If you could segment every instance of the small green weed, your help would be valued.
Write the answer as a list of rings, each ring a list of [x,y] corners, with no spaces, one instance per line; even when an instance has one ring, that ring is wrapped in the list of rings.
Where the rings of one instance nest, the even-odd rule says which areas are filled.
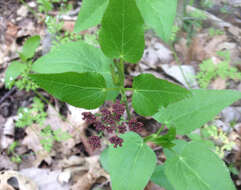
[[[210,37],[218,36],[219,35],[223,35],[224,33],[225,32],[219,29],[211,28],[208,30],[208,32]]]
[[[40,136],[41,134],[41,138],[40,142],[45,150],[49,152],[51,151],[53,146],[54,142],[55,141],[59,142],[67,140],[72,137],[68,134],[68,133],[61,130],[62,129],[52,130],[50,124],[43,129],[41,131]]]
[[[36,97],[33,99],[33,103],[31,107],[32,108],[20,108],[18,111],[18,119],[16,122],[16,127],[20,127],[21,128],[25,127],[30,126],[35,123],[39,124],[43,124],[43,123],[47,116],[47,114],[44,110],[44,105],[41,101],[41,100]]]
[[[216,78],[219,77],[220,77],[225,80],[226,79],[232,79],[234,80],[241,79],[241,73],[239,72],[238,72],[237,68],[230,66],[230,60],[231,62],[230,53],[227,51],[220,51],[216,53],[222,60],[220,63],[216,64],[213,63],[212,59],[209,59],[202,62],[199,67],[200,67],[200,72],[197,74],[197,78],[201,88],[207,88],[211,81]]]
[[[215,146],[215,151],[219,156],[220,158],[224,158],[225,151],[231,151],[235,144],[234,142],[229,140],[228,136],[221,130],[219,130],[217,126],[213,125],[209,126],[205,126],[205,127],[201,129],[201,134],[203,139],[206,140],[211,140],[214,142]]]
[[[16,122],[16,127],[22,127],[20,128],[27,127],[31,127],[34,123],[36,124],[43,125],[44,122],[47,116],[47,114],[44,110],[44,105],[41,101],[41,100],[35,97],[32,104],[31,108],[20,108],[18,112],[18,118],[19,118]],[[70,138],[71,137],[67,132],[63,132],[61,129],[53,130],[52,130],[50,125],[47,126],[41,130],[40,134],[38,134],[40,137],[40,142],[45,150],[49,152],[51,151],[54,141],[61,142],[59,141],[64,141]]]
[[[7,69],[5,75],[5,85],[7,88],[11,88],[15,85],[18,89],[23,90],[23,89],[27,91],[34,90],[38,87],[36,84],[32,82],[28,75],[30,74],[33,62],[32,62],[35,52],[38,47],[40,43],[40,37],[38,36],[33,36],[29,38],[28,38],[24,44],[22,51],[18,53],[21,60],[12,62],[8,68]],[[19,80],[17,79],[20,78]]]
[[[190,44],[190,41],[202,27],[204,19],[205,21],[206,19],[206,15],[202,12],[198,10],[195,11],[191,12],[190,12],[187,16],[183,18],[183,28],[185,32],[187,32],[188,41]]]
[[[11,161],[17,163],[21,163],[22,159],[21,158],[15,151],[16,147],[20,144],[16,141],[15,141],[9,146],[8,151],[8,155],[12,156],[11,157]]]

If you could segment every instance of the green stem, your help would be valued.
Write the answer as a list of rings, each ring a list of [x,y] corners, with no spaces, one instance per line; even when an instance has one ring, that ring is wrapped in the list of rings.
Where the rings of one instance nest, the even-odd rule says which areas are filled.
[[[130,120],[131,117],[130,112],[128,105],[128,102],[127,97],[125,91],[125,90],[123,87],[121,90],[122,100],[121,98],[122,102],[124,102],[126,108],[128,120]]]
[[[157,136],[159,136],[164,127],[163,123],[160,128],[156,133]]]
[[[160,134],[164,127],[164,125],[162,125],[159,130],[155,133],[144,138],[144,142],[147,143],[145,142],[149,142],[150,139],[157,138]],[[152,141],[151,140],[151,142],[152,142]]]
[[[171,48],[174,55],[174,57],[176,61],[178,64],[179,70],[180,70],[183,77],[189,89],[191,89],[191,85],[190,85],[188,80],[187,79],[185,74],[181,66],[181,64],[177,55],[175,51],[173,45]]]
[[[125,105],[127,113],[128,119],[129,121],[131,117],[130,112],[128,105],[128,102],[127,97],[125,91],[126,91],[124,87],[125,76],[124,71],[124,61],[121,57],[119,62],[114,62],[115,65],[117,69],[119,77],[119,86],[121,90],[121,94],[122,98],[121,100]]]
[[[124,88],[125,91],[134,91],[134,89],[132,88]]]

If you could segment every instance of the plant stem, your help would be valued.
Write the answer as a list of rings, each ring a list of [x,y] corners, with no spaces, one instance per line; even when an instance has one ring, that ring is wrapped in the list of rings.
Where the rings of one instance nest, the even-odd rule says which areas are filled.
[[[121,89],[122,100],[124,103],[126,108],[128,120],[130,120],[131,117],[130,112],[128,105],[128,103],[127,96],[126,96],[124,88]]]
[[[132,88],[124,88],[125,91],[134,91],[134,89]]]
[[[121,93],[121,97],[122,95],[121,101],[124,102],[126,108],[128,120],[130,120],[131,117],[130,112],[128,105],[128,102],[127,97],[125,91],[126,91],[124,87],[125,76],[124,71],[124,61],[121,57],[119,62],[114,62],[115,65],[117,69],[119,77],[119,85]]]

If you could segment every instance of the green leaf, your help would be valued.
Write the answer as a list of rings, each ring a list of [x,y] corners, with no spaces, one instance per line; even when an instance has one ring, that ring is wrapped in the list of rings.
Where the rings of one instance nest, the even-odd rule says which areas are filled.
[[[151,139],[150,141],[165,148],[170,148],[174,146],[175,145],[172,141],[176,138],[176,130],[173,126],[172,128],[170,128],[167,134]]]
[[[83,30],[85,30],[91,27],[95,26],[100,23],[104,13],[108,4],[108,0],[85,0],[83,1],[82,2],[81,8],[80,10],[77,21],[76,21],[74,30],[75,32],[79,32]]]
[[[144,22],[142,17],[137,7],[135,0],[111,0],[104,14],[102,21],[102,26],[99,35],[99,39],[101,47],[106,56],[113,58],[123,58],[126,62],[136,63],[141,59],[144,49],[145,42],[144,41]]]
[[[193,142],[189,143],[185,143],[185,146],[181,149],[179,153],[173,153],[171,157],[167,157],[167,161],[165,163],[165,174],[168,180],[175,190],[193,190],[191,189],[200,190],[236,190],[231,179],[229,172],[227,168],[223,162],[217,155],[207,148],[207,146],[201,143]]]
[[[169,127],[172,126],[176,127],[177,134],[185,134],[189,133],[194,130],[201,127],[203,125],[214,118],[222,109],[236,101],[241,98],[241,92],[229,90],[192,90],[193,96],[173,104],[169,105],[165,108],[161,108],[159,112],[152,117],[158,121],[165,124]]]
[[[21,59],[25,61],[28,59],[33,57],[37,48],[39,47],[40,43],[40,36],[36,35],[37,36],[33,36],[29,38],[28,38],[24,44],[22,52],[20,54]]]
[[[160,38],[166,42],[168,42],[170,39],[172,33],[172,29],[174,22],[176,14],[177,4],[177,0],[137,0],[137,5],[144,19],[146,24],[150,27],[154,29],[154,30]]]
[[[32,70],[38,73],[52,73],[75,72],[80,72],[78,73],[87,72],[97,72],[104,76],[108,88],[116,88],[112,81],[111,70],[110,66],[113,64],[112,60],[104,56],[100,49],[84,43],[80,41],[76,42],[70,42],[63,45],[54,51],[51,52],[37,60],[33,65]],[[117,90],[115,91],[108,91],[107,95],[107,99],[114,99],[118,95],[119,91]]]
[[[106,96],[106,86],[105,81],[102,75],[92,72],[81,73],[67,72],[68,73],[48,74],[34,74],[30,75],[33,81],[37,83],[38,85],[49,93],[62,101],[66,102],[74,106],[83,108],[88,109],[94,109],[100,106],[104,103]]]
[[[26,65],[21,63],[17,61],[15,61],[11,63],[8,67],[5,73],[5,84],[7,87],[11,86],[11,82],[15,80],[27,67]]]
[[[173,103],[182,99],[188,96],[190,93],[188,90],[177,85],[169,82],[168,81],[157,78],[151,74],[142,74],[134,78],[133,87],[134,91],[132,99],[132,104],[135,111],[139,114],[145,116],[150,116],[156,113],[161,106],[167,106],[168,104]]]
[[[170,183],[169,182],[164,172],[164,170],[165,164],[161,165],[157,165],[153,174],[152,173],[151,181],[160,186],[160,187],[164,187],[165,189],[166,190],[174,190],[174,189]]]
[[[108,166],[108,158],[109,148],[107,148],[103,150],[101,154],[100,161],[102,166],[105,170],[106,171],[108,172],[109,171]]]
[[[112,187],[113,190],[142,190],[148,182],[154,170],[156,163],[156,157],[154,152],[144,143],[142,139],[138,134],[131,132],[121,135],[124,141],[122,147],[115,148],[111,147],[109,148],[108,157],[108,169],[111,177]]]

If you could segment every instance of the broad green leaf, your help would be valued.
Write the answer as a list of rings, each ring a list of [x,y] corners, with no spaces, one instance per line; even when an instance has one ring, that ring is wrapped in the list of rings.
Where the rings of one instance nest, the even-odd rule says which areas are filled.
[[[235,190],[235,188],[232,181],[228,170],[223,161],[213,152],[207,148],[208,146],[201,143],[193,142],[184,144],[186,145],[182,148],[179,153],[173,153],[171,157],[167,157],[167,160],[165,164],[164,172],[168,180],[175,190],[194,190],[192,189],[199,190]]]
[[[164,172],[164,170],[165,164],[161,165],[157,165],[153,174],[152,173],[151,181],[160,186],[160,187],[164,187],[165,189],[166,190],[174,190],[174,189],[170,183],[169,182]]]
[[[106,96],[106,85],[103,76],[97,73],[91,72],[82,73],[66,72],[68,73],[48,74],[34,74],[30,75],[33,81],[37,83],[38,85],[49,93],[54,96],[60,100],[68,103],[74,106],[83,108],[88,109],[93,109],[98,107],[104,103]]]
[[[203,125],[214,118],[222,109],[236,101],[241,98],[241,92],[229,90],[193,90],[193,95],[181,101],[169,105],[165,108],[161,108],[159,112],[152,117],[158,121],[165,124],[169,127],[173,126],[177,128],[176,129],[178,134],[185,134],[189,133],[194,130],[201,127]]]
[[[5,84],[6,86],[10,86],[12,81],[14,81],[27,67],[26,65],[21,63],[17,61],[15,61],[11,63],[8,67],[5,73]]]
[[[83,30],[85,30],[91,27],[95,26],[100,23],[104,13],[108,4],[108,0],[85,0],[83,1],[82,2],[81,8],[80,10],[77,21],[76,21],[74,30],[75,32],[79,32]]]
[[[100,161],[102,165],[102,166],[105,170],[106,171],[108,172],[109,171],[108,166],[108,158],[109,148],[107,148],[103,150],[101,154]]]
[[[40,43],[40,36],[36,35],[37,36],[33,36],[29,38],[28,38],[24,44],[22,52],[20,54],[21,59],[25,60],[26,61],[28,59],[33,57],[37,48],[39,47]]]
[[[157,78],[151,74],[142,74],[134,78],[133,87],[134,91],[132,99],[132,104],[135,111],[139,114],[145,116],[150,116],[155,114],[161,106],[166,106],[171,103],[181,100],[186,97],[190,95],[190,93],[188,90],[177,85],[169,82],[168,81]]]
[[[122,147],[115,148],[111,147],[109,148],[108,159],[108,169],[111,177],[112,189],[115,190],[143,190],[145,186],[148,182],[154,170],[156,163],[156,157],[154,152],[144,143],[142,139],[138,134],[131,132],[121,135],[124,141]]]
[[[177,4],[177,0],[136,0],[138,8],[139,8],[142,15],[144,19],[146,24],[150,27],[154,29],[154,30],[160,38],[166,42],[168,42],[172,33],[172,29],[174,22],[176,14]]]
[[[75,72],[80,72],[78,73],[87,72],[97,72],[104,76],[108,88],[116,88],[112,81],[111,70],[110,66],[113,64],[111,59],[104,56],[100,49],[94,47],[80,41],[76,42],[71,42],[63,45],[54,51],[51,52],[37,60],[33,65],[32,70],[38,73],[52,73]],[[117,90],[115,91],[109,91],[107,94],[107,99],[113,99],[117,96],[118,92]]]
[[[144,50],[144,22],[142,17],[136,5],[135,0],[110,0],[102,20],[102,26],[99,35],[99,39],[101,47],[106,56],[113,58],[122,58],[128,62],[134,63],[138,62],[141,58]]]

